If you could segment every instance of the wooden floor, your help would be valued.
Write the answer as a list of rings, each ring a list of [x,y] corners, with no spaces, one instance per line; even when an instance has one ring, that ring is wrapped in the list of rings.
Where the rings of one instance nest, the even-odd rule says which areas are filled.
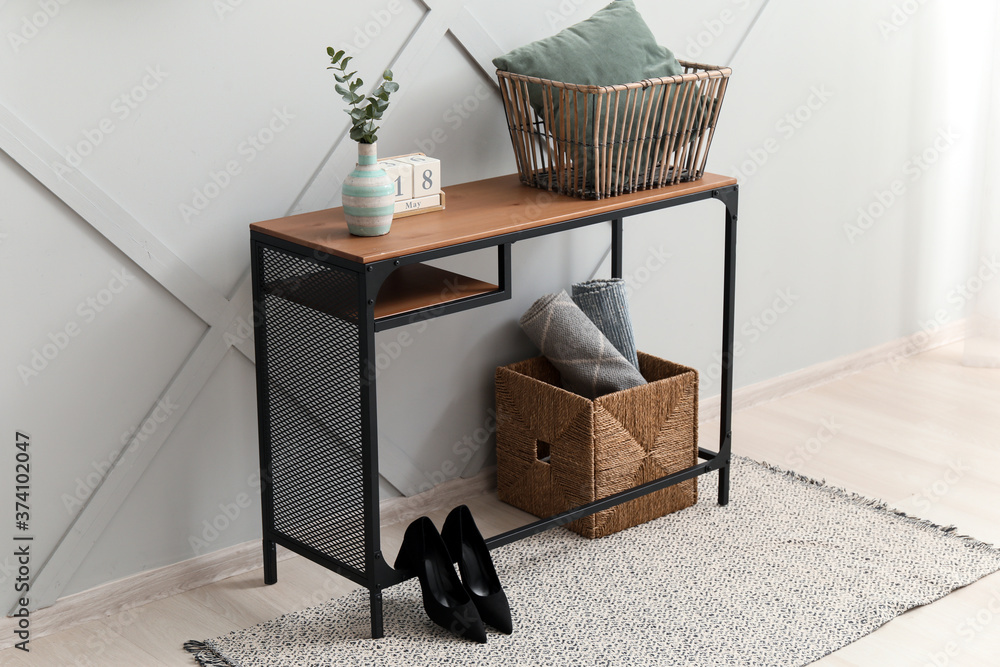
[[[734,419],[734,448],[736,453],[793,469],[868,496],[881,498],[899,509],[944,524],[955,524],[960,532],[1000,546],[1000,371],[961,367],[961,343],[934,350],[902,362],[896,369],[886,363],[843,379],[737,413]],[[258,623],[287,612],[313,605],[353,589],[346,581],[297,556],[279,563],[279,583],[265,588],[260,569],[32,641],[30,655],[12,648],[0,652],[0,665],[190,666],[193,662],[180,646],[187,639],[212,637]],[[928,606],[905,613],[876,632],[814,664],[826,667],[857,665],[886,667],[963,666],[1000,666],[1000,574],[995,574]],[[485,534],[492,534],[526,522],[526,515],[498,502],[490,493],[467,499]],[[391,557],[397,551],[403,525],[384,527],[382,548]],[[703,443],[715,442],[719,424],[710,422],[702,425]]]

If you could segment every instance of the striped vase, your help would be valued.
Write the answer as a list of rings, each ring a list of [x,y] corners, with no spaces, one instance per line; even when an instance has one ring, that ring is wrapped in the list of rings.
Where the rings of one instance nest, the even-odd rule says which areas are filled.
[[[389,233],[393,216],[396,188],[384,170],[377,165],[377,145],[358,142],[358,161],[355,168],[344,181],[342,193],[343,206],[349,232],[358,236],[379,236]]]

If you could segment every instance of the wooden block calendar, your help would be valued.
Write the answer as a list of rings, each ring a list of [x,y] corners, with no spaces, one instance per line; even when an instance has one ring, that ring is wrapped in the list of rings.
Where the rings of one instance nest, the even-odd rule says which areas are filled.
[[[445,208],[445,194],[441,188],[441,164],[439,159],[428,157],[423,152],[381,159],[378,164],[389,176],[397,188],[395,206],[394,219]]]

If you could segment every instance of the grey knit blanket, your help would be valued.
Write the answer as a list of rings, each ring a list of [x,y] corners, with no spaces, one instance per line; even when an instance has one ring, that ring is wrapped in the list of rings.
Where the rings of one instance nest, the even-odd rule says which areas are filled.
[[[546,295],[537,300],[520,319],[521,327],[561,375],[565,389],[592,399],[605,394],[641,385],[647,383],[636,368],[629,362],[563,290],[559,293]]]
[[[572,299],[623,356],[638,368],[637,351],[627,297],[626,284],[623,279],[595,279],[572,285]]]

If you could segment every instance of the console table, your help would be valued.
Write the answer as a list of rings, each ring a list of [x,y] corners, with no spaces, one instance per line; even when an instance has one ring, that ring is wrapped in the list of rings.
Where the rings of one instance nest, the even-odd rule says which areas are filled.
[[[375,362],[375,332],[510,299],[512,245],[517,241],[610,221],[613,277],[622,277],[623,219],[628,216],[707,199],[722,201],[725,211],[720,444],[717,451],[699,448],[700,463],[654,481],[487,539],[488,547],[495,548],[708,472],[719,470],[718,503],[728,504],[730,464],[736,232],[738,187],[734,178],[706,173],[701,180],[594,201],[580,200],[526,187],[513,175],[448,187],[447,209],[397,221],[387,236],[368,238],[349,236],[341,208],[302,214],[250,225],[263,527],[264,578],[267,585],[277,582],[276,544],[280,544],[369,589],[372,638],[383,637],[381,590],[406,579],[383,559],[380,537],[377,405]],[[495,246],[497,285],[423,264],[429,260]]]

